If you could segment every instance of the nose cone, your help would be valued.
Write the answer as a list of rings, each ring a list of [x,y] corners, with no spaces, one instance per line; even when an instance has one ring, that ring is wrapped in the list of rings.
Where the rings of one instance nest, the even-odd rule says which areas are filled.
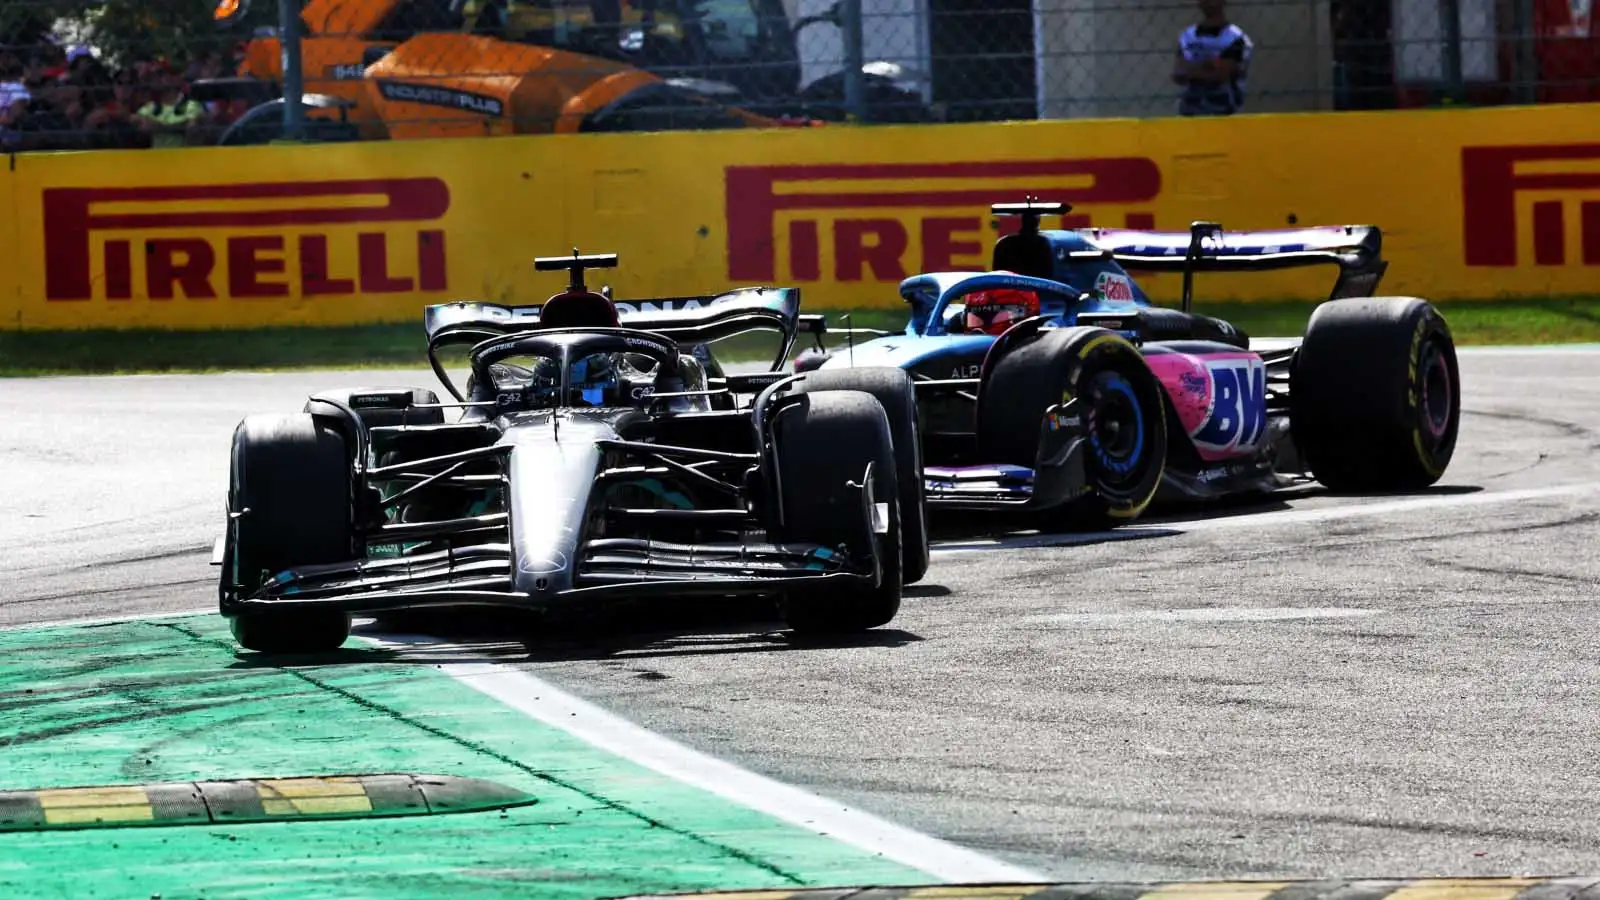
[[[573,572],[570,556],[559,550],[552,549],[529,558],[519,558],[516,577],[518,590],[537,596],[551,595],[571,585]]]
[[[514,589],[538,599],[551,597],[571,588],[593,485],[604,458],[595,441],[616,437],[614,429],[604,422],[563,414],[559,420],[511,427],[504,438],[514,444],[510,457],[510,531],[515,564]]]

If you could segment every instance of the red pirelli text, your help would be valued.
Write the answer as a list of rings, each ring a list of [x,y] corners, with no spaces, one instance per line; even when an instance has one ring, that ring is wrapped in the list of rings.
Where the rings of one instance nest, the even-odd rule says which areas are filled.
[[[778,279],[778,247],[787,244],[788,278],[799,281],[822,280],[823,249],[831,250],[833,281],[897,281],[917,272],[961,270],[960,258],[981,259],[993,237],[986,217],[978,212],[997,202],[1016,202],[1023,193],[1072,204],[1078,209],[1062,218],[1061,227],[1087,227],[1093,223],[1094,207],[1145,205],[1157,198],[1163,182],[1155,161],[1142,157],[942,163],[840,164],[729,167],[725,174],[728,276],[732,280],[770,282]],[[887,183],[913,181],[953,184],[950,188],[920,191],[890,188],[840,190],[830,186],[843,181]],[[1154,216],[1146,211],[1125,212],[1121,225],[1132,228],[1154,228]],[[787,219],[783,242],[779,242],[779,218]],[[920,244],[920,254],[910,253],[913,236]],[[964,215],[939,214],[938,210],[961,211]],[[1064,180],[1069,186],[1050,187]]]
[[[448,286],[444,230],[420,227],[403,238],[359,225],[435,222],[449,210],[449,190],[440,178],[418,178],[123,188],[54,188],[43,191],[46,298],[51,301],[94,300],[97,268],[105,300],[130,300],[136,295],[135,272],[143,271],[143,295],[150,299],[277,298],[297,293],[306,297],[444,291]],[[391,240],[414,240],[416,265],[412,270],[396,271],[391,261]],[[341,225],[358,227],[296,234],[226,234],[227,230],[316,226]],[[266,208],[216,209],[219,202],[286,200],[307,204]],[[335,251],[351,261],[342,272],[334,265]],[[344,205],[309,205],[312,200],[340,200]],[[349,204],[354,199],[377,198],[381,203]],[[93,252],[97,244],[103,248],[97,262]]]
[[[1534,194],[1529,207],[1533,264],[1541,266],[1563,266],[1576,259],[1586,266],[1600,266],[1600,143],[1463,147],[1461,156],[1464,259],[1468,266],[1513,267],[1519,264],[1518,194]],[[1570,252],[1566,220],[1566,204],[1577,203],[1577,253]],[[1545,164],[1545,171],[1527,171],[1534,164]],[[1578,170],[1575,164],[1588,162],[1588,170]],[[1578,191],[1592,192],[1587,197],[1575,196]]]

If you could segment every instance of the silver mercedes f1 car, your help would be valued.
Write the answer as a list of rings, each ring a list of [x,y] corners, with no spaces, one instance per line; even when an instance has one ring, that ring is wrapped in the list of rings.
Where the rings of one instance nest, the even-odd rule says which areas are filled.
[[[881,627],[898,613],[903,585],[921,579],[928,562],[917,418],[910,375],[889,366],[820,379],[778,371],[749,376],[710,374],[693,349],[749,330],[777,330],[786,359],[801,325],[798,290],[760,288],[712,298],[694,308],[632,315],[625,328],[610,298],[585,286],[585,269],[615,267],[616,255],[537,259],[538,270],[570,272],[569,286],[528,316],[515,307],[455,302],[426,309],[427,356],[453,403],[417,387],[342,390],[314,394],[299,413],[250,415],[233,435],[226,528],[212,559],[220,567],[219,606],[240,646],[266,654],[329,651],[348,640],[353,614],[438,606],[510,606],[536,610],[620,598],[765,595],[775,598],[796,631],[837,632]],[[442,347],[468,344],[466,388],[459,391],[438,355]]]

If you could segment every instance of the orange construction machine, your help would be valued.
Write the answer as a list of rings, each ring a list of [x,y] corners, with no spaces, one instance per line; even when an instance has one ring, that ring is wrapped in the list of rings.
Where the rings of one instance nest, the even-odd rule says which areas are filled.
[[[522,134],[760,127],[813,123],[802,90],[794,33],[812,19],[791,27],[779,0],[390,0],[308,0],[301,13],[301,69],[304,92],[321,98],[306,111],[312,119],[337,113],[367,140]],[[259,36],[249,39],[239,73],[255,81],[282,82],[282,48],[276,36]],[[241,19],[245,0],[220,0],[215,18],[226,25]],[[909,94],[904,98],[920,107],[921,97]]]

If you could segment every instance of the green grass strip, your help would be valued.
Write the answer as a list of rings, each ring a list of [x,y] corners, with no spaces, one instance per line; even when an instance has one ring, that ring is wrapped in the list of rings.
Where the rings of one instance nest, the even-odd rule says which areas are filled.
[[[437,671],[427,653],[406,656],[358,646],[288,667],[236,650],[219,615],[155,621],[0,632],[0,791],[219,779],[413,772],[488,779],[533,795],[534,805],[449,815],[332,820],[286,818],[282,821],[0,833],[0,898],[185,898],[336,897],[366,900],[545,898],[579,900],[643,893],[860,884],[916,884],[938,879],[667,778],[535,721]]]
[[[416,323],[328,328],[279,328],[219,331],[96,331],[0,332],[0,375],[107,374],[249,370],[412,368],[427,366],[421,321]],[[1460,345],[1527,345],[1600,342],[1600,296],[1549,299],[1438,302]],[[1314,305],[1300,301],[1199,303],[1194,311],[1229,320],[1248,334],[1263,336],[1301,335]],[[719,355],[730,360],[770,359],[778,347],[775,335],[747,335],[718,344]],[[854,311],[849,323],[857,327],[899,330],[907,323],[904,309]],[[844,311],[821,310],[832,323],[839,323]]]

